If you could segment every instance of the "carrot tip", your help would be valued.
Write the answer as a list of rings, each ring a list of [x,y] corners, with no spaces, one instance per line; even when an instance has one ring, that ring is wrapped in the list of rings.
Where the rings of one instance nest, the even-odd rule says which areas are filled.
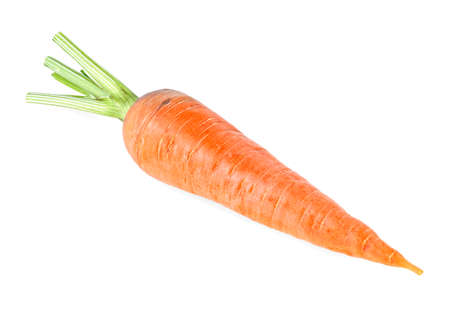
[[[391,265],[407,269],[419,275],[423,274],[423,270],[418,267],[414,265],[403,257],[401,254],[396,251],[395,251],[390,258],[390,263]]]
[[[402,267],[403,267],[410,270],[418,275],[422,275],[423,274],[423,270],[416,266],[411,263],[405,259],[403,264]]]

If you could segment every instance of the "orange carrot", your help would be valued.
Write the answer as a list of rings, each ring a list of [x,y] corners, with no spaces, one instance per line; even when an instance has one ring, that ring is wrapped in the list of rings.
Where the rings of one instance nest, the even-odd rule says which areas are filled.
[[[45,64],[53,70],[56,79],[86,96],[56,95],[29,93],[26,98],[29,102],[67,107],[115,117],[123,120],[123,137],[129,153],[140,167],[151,176],[166,183],[217,202],[263,224],[325,248],[388,265],[406,268],[420,275],[423,271],[407,261],[403,256],[380,239],[375,232],[363,223],[346,213],[342,208],[299,175],[285,166],[267,151],[246,137],[233,126],[196,100],[180,92],[166,89],[152,92],[138,98],[118,80],[94,62],[66,37],[60,33],[54,37],[54,41],[73,57],[85,70],[78,72],[51,58],[47,58]]]

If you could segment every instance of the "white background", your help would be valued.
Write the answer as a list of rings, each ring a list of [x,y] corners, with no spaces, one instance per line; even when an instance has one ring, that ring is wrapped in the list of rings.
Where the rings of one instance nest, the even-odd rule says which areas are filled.
[[[1,106],[0,219],[0,311],[361,311],[449,311],[450,221],[449,179],[450,25],[448,1],[275,1],[271,4],[261,2],[167,1],[40,1],[9,1],[0,13],[2,102]],[[366,222],[385,240],[426,271],[420,278],[411,272],[337,254],[258,225],[218,205],[160,183],[141,172],[124,149],[119,120],[73,111],[24,103],[25,91],[71,93],[50,78],[50,71],[41,65],[48,54],[78,68],[50,39],[58,30],[62,31],[139,95],[162,87],[184,91],[209,106],[341,204],[350,213]]]

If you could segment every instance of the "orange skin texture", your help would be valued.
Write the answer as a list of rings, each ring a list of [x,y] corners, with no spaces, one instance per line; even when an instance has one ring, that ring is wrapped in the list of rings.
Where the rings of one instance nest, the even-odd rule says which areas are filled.
[[[138,165],[148,174],[159,180],[184,190],[217,202],[257,222],[328,249],[388,265],[404,267],[420,274],[422,271],[405,260],[401,254],[382,241],[375,232],[362,222],[348,214],[335,202],[309,183],[302,177],[284,165],[262,147],[246,137],[237,129],[218,115],[196,100],[178,91],[164,89],[149,93],[139,98],[126,115],[123,126],[123,137],[128,151]]]

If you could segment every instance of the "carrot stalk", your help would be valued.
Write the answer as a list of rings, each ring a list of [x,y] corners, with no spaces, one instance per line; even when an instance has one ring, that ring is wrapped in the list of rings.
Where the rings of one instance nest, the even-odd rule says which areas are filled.
[[[82,95],[63,95],[40,93],[27,93],[26,102],[70,108],[117,118],[123,121],[123,137],[129,153],[140,167],[148,174],[166,183],[217,202],[263,224],[325,248],[387,265],[405,268],[419,275],[424,272],[408,261],[397,251],[389,246],[369,227],[347,213],[336,203],[309,183],[304,178],[285,166],[267,151],[246,137],[229,123],[196,100],[178,91],[166,89],[154,91],[139,98],[121,82],[89,57],[62,33],[58,33],[52,39],[83,68],[78,72],[49,56],[43,64],[53,71],[52,77]]]
[[[62,82],[70,87],[75,89],[79,92],[84,94],[90,97],[98,99],[110,97],[110,93],[98,86],[91,80],[86,78],[82,73],[78,72],[67,66],[55,59],[51,57],[47,57],[43,64],[55,72],[53,74],[58,81]]]
[[[52,40],[57,44],[79,64],[83,69],[78,72],[59,61],[51,57],[45,59],[44,65],[53,71],[52,76],[59,82],[84,95],[84,97],[73,95],[60,95],[40,93],[27,93],[26,102],[33,103],[51,105],[75,109],[117,118],[123,120],[128,110],[138,97],[121,82],[94,61],[88,56],[62,33],[57,33]]]
[[[95,100],[88,97],[69,95],[61,95],[41,93],[28,93],[25,100],[29,103],[41,104],[74,109],[78,110],[102,115],[111,117],[122,118],[122,111],[115,107],[110,99],[99,100]]]
[[[60,32],[53,37],[53,41],[58,45],[75,60],[81,65],[88,75],[101,86],[105,89],[109,91],[112,95],[122,99],[131,101],[131,106],[138,97],[122,83],[88,56],[80,49],[68,38]]]

